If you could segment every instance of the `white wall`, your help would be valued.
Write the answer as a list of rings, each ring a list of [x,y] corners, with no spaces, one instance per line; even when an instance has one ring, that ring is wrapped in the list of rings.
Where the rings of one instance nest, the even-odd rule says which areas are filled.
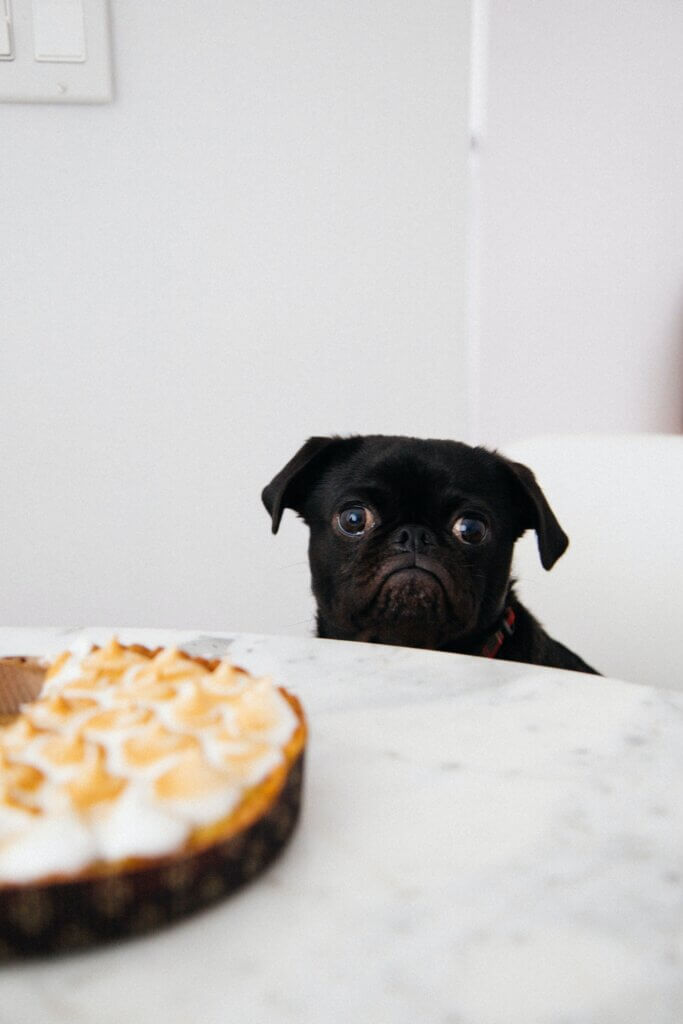
[[[547,431],[679,430],[682,422],[681,285],[683,278],[683,60],[683,5],[675,0],[474,0],[477,23],[475,205],[467,209],[468,0],[294,0],[112,1],[116,102],[105,107],[0,106],[0,279],[3,289],[0,310],[0,623],[9,624],[107,623],[306,632],[310,627],[305,529],[288,513],[275,539],[259,500],[260,488],[310,433],[376,430],[459,437],[496,444]],[[474,228],[472,259],[466,260],[468,216]]]
[[[281,536],[272,538],[259,491],[310,433],[378,430],[461,435],[468,430],[463,365],[469,46],[469,4],[434,1],[207,0],[113,1],[112,8],[116,101],[105,107],[0,105],[1,234],[0,381],[0,621],[4,624],[99,623],[306,631],[310,615],[304,527],[288,516]]]
[[[488,39],[483,132],[478,160],[480,170],[479,413],[474,432],[490,444],[547,432],[680,431],[683,427],[683,4],[675,0],[490,0],[487,6]]]

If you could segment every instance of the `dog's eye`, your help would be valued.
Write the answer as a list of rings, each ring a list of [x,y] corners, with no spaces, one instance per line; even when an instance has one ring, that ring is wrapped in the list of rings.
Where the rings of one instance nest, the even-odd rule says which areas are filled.
[[[364,533],[374,525],[375,519],[373,514],[370,509],[364,506],[358,505],[348,507],[339,512],[336,518],[336,523],[340,531],[347,536],[358,536]]]
[[[453,524],[452,531],[458,540],[469,545],[478,545],[484,540],[487,534],[488,530],[486,523],[480,519],[473,516],[469,516],[465,515],[458,518]]]

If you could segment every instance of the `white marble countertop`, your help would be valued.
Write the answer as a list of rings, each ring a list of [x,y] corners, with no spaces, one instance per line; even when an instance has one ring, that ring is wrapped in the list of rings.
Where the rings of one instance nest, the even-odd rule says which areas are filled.
[[[454,655],[310,639],[240,636],[116,629],[123,642],[178,642],[197,653],[225,653],[255,672],[269,672],[303,699],[311,729],[302,819],[288,849],[265,874],[217,907],[148,937],[72,956],[4,967],[0,971],[1,1024],[135,1024],[152,1020],[165,1024],[253,1024],[418,1024],[679,1024],[683,1017],[683,694],[589,676]],[[47,653],[61,649],[83,633],[101,643],[113,630],[0,630],[0,654]]]

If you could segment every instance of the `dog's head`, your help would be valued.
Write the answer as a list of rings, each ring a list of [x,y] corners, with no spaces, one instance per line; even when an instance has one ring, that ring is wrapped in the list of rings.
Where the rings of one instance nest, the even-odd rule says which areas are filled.
[[[312,437],[263,490],[263,501],[272,518],[272,532],[277,532],[284,508],[293,508],[310,527],[309,557],[320,635],[430,648],[454,649],[496,622],[507,600],[513,544],[529,528],[536,530],[541,563],[548,570],[567,548],[567,539],[530,470],[495,453],[456,442],[375,435],[344,438]]]

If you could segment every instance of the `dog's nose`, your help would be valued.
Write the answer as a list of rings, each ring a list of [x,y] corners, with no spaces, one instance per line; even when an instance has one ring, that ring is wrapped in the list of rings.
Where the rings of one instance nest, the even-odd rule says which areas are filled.
[[[428,548],[437,544],[436,536],[433,532],[424,526],[414,524],[410,524],[401,527],[395,531],[391,538],[391,544],[398,550],[402,552],[410,552],[419,553],[424,551]]]

